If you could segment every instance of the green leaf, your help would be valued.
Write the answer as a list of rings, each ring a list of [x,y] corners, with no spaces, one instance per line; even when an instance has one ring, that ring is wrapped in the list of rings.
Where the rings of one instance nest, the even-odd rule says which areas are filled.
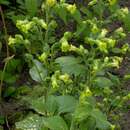
[[[80,124],[80,129],[83,130],[95,130],[96,126],[96,122],[95,118],[94,118],[90,116],[91,117],[89,117]]]
[[[0,116],[0,125],[3,125],[5,122],[5,118],[2,116]]]
[[[29,15],[33,16],[37,13],[38,9],[38,4],[37,0],[25,0],[25,6],[27,10],[27,11],[29,14]]]
[[[31,114],[29,115],[23,120],[19,122],[15,122],[17,123],[15,124],[17,129],[24,130],[41,130],[41,129],[43,125],[43,118],[39,116],[34,114]]]
[[[96,120],[96,128],[97,128],[101,130],[108,130],[109,129],[111,124],[107,121],[107,117],[99,110],[98,109],[94,109],[91,115],[92,115],[92,118],[93,116]]]
[[[6,68],[6,71],[10,73],[12,73],[21,69],[21,63],[20,59],[11,59],[8,64]]]
[[[63,56],[58,58],[54,61],[59,64],[63,73],[66,73],[77,76],[85,74],[86,70],[85,66],[81,64],[81,61],[79,59],[72,56]]]
[[[3,96],[6,97],[12,96],[15,95],[16,89],[13,87],[7,87],[4,92]]]
[[[31,107],[30,105],[30,107],[40,114],[45,115],[46,110],[45,105],[45,99],[43,95],[42,97],[30,100]]]
[[[77,104],[77,101],[74,97],[67,95],[63,96],[57,96],[56,99],[57,102],[59,107],[58,112],[59,114],[63,113],[74,112],[75,109]]]
[[[94,81],[94,86],[96,87],[100,87],[104,88],[105,87],[109,87],[113,86],[113,84],[111,80],[107,78],[103,77],[97,77]]]
[[[74,18],[79,25],[81,22],[82,21],[80,12],[76,9],[76,10],[72,15],[73,19]]]
[[[82,34],[82,31],[83,33],[86,28],[87,27],[85,22],[81,22],[80,25],[77,26],[77,31],[74,33],[77,38],[78,36],[79,38],[80,34]]]
[[[126,16],[123,21],[126,29],[130,32],[130,11],[127,16],[126,14]]]
[[[103,15],[104,10],[105,12],[105,5],[103,1],[101,0],[99,0],[93,7],[95,13],[100,16],[100,19]]]
[[[5,72],[4,75],[4,80],[3,78],[4,82],[5,82],[9,84],[15,83],[17,79],[17,75],[13,75],[10,73]],[[1,78],[3,74],[3,73],[0,69],[0,80]]]
[[[113,84],[117,86],[118,85],[120,85],[120,78],[116,75],[114,75],[110,73],[108,73],[109,77],[111,80]]]
[[[0,0],[0,4],[7,5],[9,5],[9,1],[7,0]]]
[[[57,4],[57,6],[55,8],[55,12],[58,16],[59,14],[59,17],[63,20],[66,25],[67,22],[67,11],[64,5],[65,4],[59,4],[61,5]]]
[[[37,60],[34,60],[33,62],[34,64],[30,70],[29,73],[32,79],[38,82],[42,82],[45,78],[47,75],[47,71],[43,65],[42,64],[42,63]]]
[[[57,109],[58,107],[57,100],[56,102],[56,97],[52,95],[48,96],[48,97],[46,101],[46,110],[49,114],[53,115]]]
[[[52,117],[51,117],[44,119],[44,125],[51,130],[68,130],[68,127],[65,121],[59,116],[54,116]]]
[[[76,121],[81,122],[86,119],[90,116],[93,110],[93,106],[89,103],[87,102],[83,102],[85,103],[80,103],[76,109],[75,114],[74,112],[74,117]]]

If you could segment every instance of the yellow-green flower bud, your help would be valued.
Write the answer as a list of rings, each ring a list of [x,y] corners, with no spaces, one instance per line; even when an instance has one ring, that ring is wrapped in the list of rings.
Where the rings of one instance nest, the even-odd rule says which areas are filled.
[[[76,10],[76,6],[77,5],[73,4],[74,5],[70,4],[67,6],[67,10],[72,14],[74,14]]]
[[[104,38],[108,32],[108,30],[106,29],[102,29],[100,36],[100,38]]]
[[[70,45],[70,47],[69,51],[75,51],[75,53],[78,49],[76,46],[72,45]]]
[[[51,25],[49,26],[55,29],[57,26],[57,25],[56,21],[52,20],[49,25]]]
[[[115,56],[115,57],[112,58],[112,63],[110,64],[114,67],[120,68],[119,67],[120,63],[122,62],[122,58],[120,57]]]
[[[99,30],[96,24],[95,23],[92,27],[91,31],[94,33],[97,33]]]
[[[111,130],[115,130],[116,128],[116,126],[115,125],[111,125]]]
[[[67,40],[65,39],[60,40],[62,41],[61,44],[61,48],[62,52],[66,52],[69,51],[70,47],[70,45],[69,45]]]
[[[103,52],[107,53],[108,51],[107,50],[107,46],[106,42],[100,41],[98,39],[97,43],[98,47],[101,52]]]
[[[46,5],[49,7],[53,7],[56,3],[58,1],[54,0],[46,0]]]
[[[64,34],[64,38],[68,40],[69,39],[72,37],[72,33],[70,32],[65,32]]]
[[[67,74],[63,74],[65,75],[60,75],[59,78],[61,80],[65,82],[65,83],[69,83],[73,81],[71,79],[70,81],[70,76]]]
[[[121,49],[121,52],[124,54],[127,52],[130,47],[129,48],[129,44],[124,44]]]
[[[92,95],[92,93],[88,87],[87,86],[86,90],[81,93],[80,100],[82,101],[87,97],[93,96]]]
[[[54,74],[51,78],[51,82],[53,83],[51,83],[53,88],[58,88],[59,86],[57,82],[57,80]]]
[[[46,54],[45,52],[40,55],[42,56],[39,56],[39,60],[43,62],[45,62],[45,61],[47,58],[48,57],[47,52]]]
[[[88,52],[87,48],[86,50],[81,44],[78,50],[80,54],[87,54]]]
[[[25,21],[19,20],[18,20],[16,24],[17,28],[21,30],[22,32],[27,33],[28,33],[28,31],[32,28],[35,23],[32,21],[29,22],[28,20],[23,20]]]

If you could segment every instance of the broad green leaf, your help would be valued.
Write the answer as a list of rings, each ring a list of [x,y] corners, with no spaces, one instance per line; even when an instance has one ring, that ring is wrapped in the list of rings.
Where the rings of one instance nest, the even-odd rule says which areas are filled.
[[[41,130],[41,129],[43,125],[43,118],[37,115],[33,114],[32,114],[30,115],[29,115],[23,120],[19,122],[15,122],[17,123],[15,124],[17,129],[24,130]]]
[[[42,97],[30,100],[30,104],[32,105],[29,107],[33,109],[40,114],[45,115],[46,110],[45,105],[45,99],[43,95]]]
[[[77,76],[85,74],[86,70],[85,66],[81,64],[81,62],[78,58],[71,56],[63,56],[58,58],[54,61],[59,64],[63,73],[66,73],[71,74]]]
[[[25,0],[25,6],[27,10],[27,11],[29,14],[29,15],[33,16],[37,13],[38,9],[38,4],[37,0]]]
[[[45,119],[44,118],[44,123],[45,127],[49,128],[51,130],[68,130],[68,127],[66,123],[63,119],[64,118],[62,118],[59,116],[52,116],[54,117],[49,117]]]
[[[81,122],[79,126],[80,126],[80,130],[95,130],[96,126],[96,122],[95,118],[94,118],[90,116],[91,117],[89,117],[85,120],[82,122]]]
[[[48,97],[46,101],[46,110],[49,114],[53,115],[57,109],[58,107],[57,100],[56,102],[56,97],[52,95],[48,96]]]
[[[80,103],[76,109],[74,115],[75,120],[79,122],[81,122],[86,119],[90,116],[93,110],[93,106],[89,103],[87,102],[83,102],[85,103]]]
[[[107,117],[99,110],[98,109],[94,109],[91,115],[93,116],[91,117],[94,117],[96,121],[96,128],[97,128],[101,130],[106,130],[110,129],[110,125],[112,125],[107,121]]]
[[[42,82],[45,78],[47,75],[47,71],[43,65],[42,64],[42,63],[37,60],[34,60],[33,62],[34,64],[30,70],[29,73],[32,79],[38,82]]]
[[[97,87],[103,87],[101,88],[107,87],[111,87],[113,84],[111,80],[107,78],[103,77],[97,77],[94,81],[94,86]]]
[[[0,4],[7,5],[9,5],[9,0],[0,0]]]
[[[57,102],[59,107],[58,111],[59,115],[61,113],[73,112],[75,110],[77,103],[77,101],[74,97],[67,95],[63,96],[57,96],[56,99]]]

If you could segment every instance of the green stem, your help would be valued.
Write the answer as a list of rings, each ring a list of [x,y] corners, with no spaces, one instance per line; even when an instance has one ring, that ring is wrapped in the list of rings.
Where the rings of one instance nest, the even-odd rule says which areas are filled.
[[[70,130],[74,130],[74,120],[72,119],[71,123]]]
[[[44,42],[45,40],[45,45],[42,46],[45,48],[44,51],[48,51],[48,45],[49,47],[48,43],[49,31],[49,14],[50,10],[48,6],[46,8],[46,12],[45,10],[46,14],[46,19],[47,29],[45,33],[45,37]]]
[[[1,78],[0,83],[0,103],[2,100],[2,92],[3,82],[5,75],[6,68],[8,64],[8,62],[15,56],[13,55],[9,57],[8,57],[3,61],[5,61],[4,68],[3,69]]]
[[[7,65],[8,62],[5,62],[5,63],[2,73],[0,85],[0,103],[2,100],[2,92],[3,82],[5,74],[5,72]]]

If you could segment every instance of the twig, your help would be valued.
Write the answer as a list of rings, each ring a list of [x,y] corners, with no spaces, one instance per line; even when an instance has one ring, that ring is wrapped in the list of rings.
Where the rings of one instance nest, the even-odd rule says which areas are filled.
[[[0,8],[0,12],[2,20],[4,31],[5,36],[6,48],[6,52],[8,58],[9,56],[9,52],[8,43],[8,39],[7,41],[8,35],[6,25],[3,11],[1,5]]]

